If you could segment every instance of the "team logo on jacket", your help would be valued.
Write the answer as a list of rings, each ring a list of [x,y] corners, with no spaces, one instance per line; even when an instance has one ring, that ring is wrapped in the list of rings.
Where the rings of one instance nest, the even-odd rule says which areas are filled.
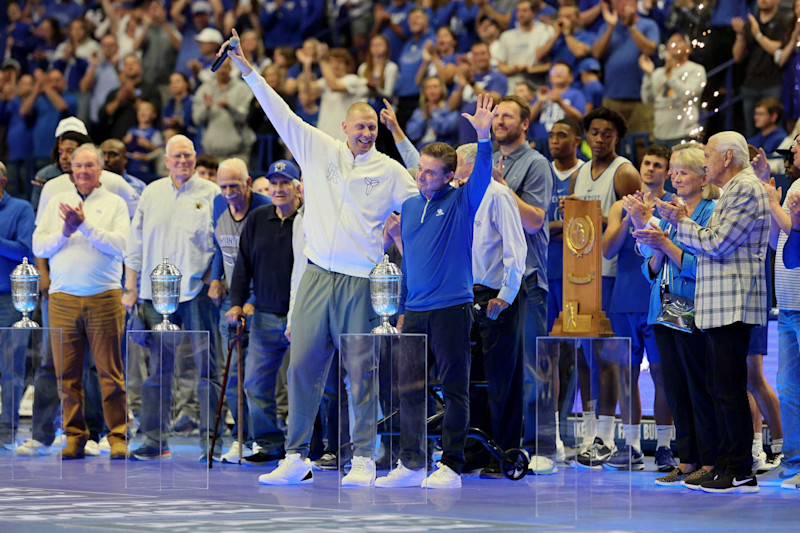
[[[339,174],[338,170],[334,164],[330,163],[327,168],[326,174],[326,178],[331,182],[335,184],[339,184]]]
[[[366,184],[366,195],[369,196],[373,189],[379,184],[379,180],[372,178],[364,178],[364,180]]]
[[[444,211],[440,208],[438,209],[437,210],[435,216],[439,217],[444,215]]]

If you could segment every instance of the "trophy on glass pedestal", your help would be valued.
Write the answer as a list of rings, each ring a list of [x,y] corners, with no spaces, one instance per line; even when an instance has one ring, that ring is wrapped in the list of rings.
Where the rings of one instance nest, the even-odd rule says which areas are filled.
[[[399,311],[402,287],[402,273],[397,266],[389,261],[388,255],[384,255],[383,260],[374,267],[369,276],[372,307],[381,318],[381,324],[372,330],[372,334],[396,335],[400,332],[389,323],[389,319]]]
[[[168,316],[177,310],[180,302],[180,286],[182,275],[178,268],[170,263],[167,257],[150,273],[151,282],[152,300],[153,306],[157,312],[163,315],[163,321],[153,327],[153,331],[179,331],[180,327],[168,321]]]
[[[27,256],[12,272],[10,276],[12,299],[14,308],[23,314],[23,318],[12,325],[15,328],[37,328],[40,326],[28,317],[28,313],[32,312],[37,306],[39,294],[39,282],[40,276],[38,271],[34,265],[28,263]]]

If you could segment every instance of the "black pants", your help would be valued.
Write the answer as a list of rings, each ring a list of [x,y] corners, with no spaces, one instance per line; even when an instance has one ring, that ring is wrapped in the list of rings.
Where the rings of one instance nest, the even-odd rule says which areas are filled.
[[[666,398],[674,419],[676,431],[676,441],[681,462],[698,466],[715,465],[717,458],[718,443],[716,419],[713,399],[708,385],[709,371],[709,358],[707,352],[707,335],[699,331],[689,334],[663,326],[656,325],[653,330],[661,359]]]
[[[486,380],[487,388],[475,388],[471,390],[470,405],[471,425],[485,430],[502,449],[519,448],[522,436],[522,419],[523,375],[521,333],[519,325],[519,297],[512,303],[494,321],[486,317],[486,310],[489,300],[497,297],[499,291],[493,289],[475,290],[475,304],[481,306],[476,315],[472,330],[473,343],[471,377],[472,381]]]
[[[442,424],[442,440],[443,454],[441,462],[460,475],[464,464],[464,450],[469,419],[469,376],[471,359],[470,346],[470,332],[473,320],[472,307],[471,303],[423,312],[406,311],[402,333],[420,333],[428,335],[428,360],[433,359],[442,388],[445,405],[445,411]],[[426,459],[420,453],[422,440],[425,436],[425,427],[419,428],[419,417],[403,417],[404,408],[418,409],[413,406],[419,399],[420,393],[416,392],[411,395],[401,394],[400,407],[401,431],[400,445],[402,462],[407,468],[418,469]],[[417,386],[416,391],[422,390]]]
[[[713,397],[716,416],[719,451],[716,466],[720,469],[724,468],[727,474],[742,475],[750,475],[752,468],[752,455],[753,427],[747,392],[747,366],[746,361],[752,324],[736,323],[707,330],[710,365],[709,387]]]

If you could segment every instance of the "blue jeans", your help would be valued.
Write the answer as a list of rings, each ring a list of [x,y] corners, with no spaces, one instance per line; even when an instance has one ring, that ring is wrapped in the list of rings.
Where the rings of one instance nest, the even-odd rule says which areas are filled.
[[[250,442],[253,438],[249,422],[248,403],[243,401],[243,414],[238,414],[238,353],[235,347],[232,351],[225,396],[228,408],[234,420],[234,425],[232,433],[234,439],[238,439],[238,425],[243,423],[242,432],[245,442]],[[231,328],[224,314],[231,308],[230,300],[227,296],[222,301],[219,308],[219,330],[223,355],[226,359],[230,341],[235,338],[235,326]],[[249,332],[251,328],[252,317],[247,320],[245,330],[242,335],[241,344],[243,364],[246,364]]]
[[[18,426],[18,411],[23,392],[26,350],[30,336],[30,331],[23,329],[7,329],[0,337],[0,386],[2,390],[0,421],[0,441],[10,441]],[[0,327],[8,327],[21,318],[21,314],[13,307],[11,293],[1,293],[0,298]]]
[[[200,441],[203,448],[213,423],[212,413],[216,412],[221,393],[219,356],[215,332],[218,328],[218,316],[212,301],[207,294],[207,288],[190,301],[180,303],[177,312],[170,316],[171,321],[189,331],[208,331],[208,360],[206,361],[206,352],[198,342],[191,342],[198,379],[197,394],[200,407]],[[147,444],[156,445],[167,440],[169,428],[176,346],[168,341],[170,335],[164,336],[163,348],[158,340],[159,335],[154,334],[149,361],[149,375],[142,386],[141,431],[145,436]],[[150,329],[162,320],[162,316],[156,312],[150,300],[143,300],[145,328]],[[182,339],[181,334],[175,334],[174,339]]]
[[[250,345],[246,355],[244,367],[244,390],[246,395],[250,429],[254,440],[265,452],[273,454],[282,451],[284,443],[284,435],[277,422],[275,391],[278,372],[289,344],[284,334],[286,327],[286,316],[257,310],[253,316],[250,337]]]
[[[777,379],[777,388],[780,399],[781,418],[784,431],[784,441],[782,466],[793,471],[800,471],[800,311],[788,310],[780,310],[778,319],[779,351],[779,361]]]

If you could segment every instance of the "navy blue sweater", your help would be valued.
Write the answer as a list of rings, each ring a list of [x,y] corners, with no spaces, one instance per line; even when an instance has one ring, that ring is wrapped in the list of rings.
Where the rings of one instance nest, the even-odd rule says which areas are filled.
[[[30,203],[11,196],[6,192],[0,200],[0,293],[10,293],[11,286],[9,277],[14,268],[22,262],[23,258],[27,257],[30,264],[34,264],[34,258],[32,250],[32,235],[34,228],[34,214]]]
[[[295,214],[281,221],[274,205],[266,205],[254,209],[248,216],[241,234],[239,251],[230,285],[230,298],[232,306],[243,306],[250,296],[250,284],[252,279],[255,298],[255,308],[260,311],[281,315],[288,314],[293,258],[292,231]]]
[[[448,185],[434,194],[429,201],[422,193],[403,202],[401,214],[401,233],[404,255],[402,267],[403,275],[403,296],[404,308],[418,312],[445,308],[473,301],[472,248],[474,218],[491,180],[492,162],[491,142],[486,140],[478,142],[478,151],[474,168],[466,185],[457,189]]]

